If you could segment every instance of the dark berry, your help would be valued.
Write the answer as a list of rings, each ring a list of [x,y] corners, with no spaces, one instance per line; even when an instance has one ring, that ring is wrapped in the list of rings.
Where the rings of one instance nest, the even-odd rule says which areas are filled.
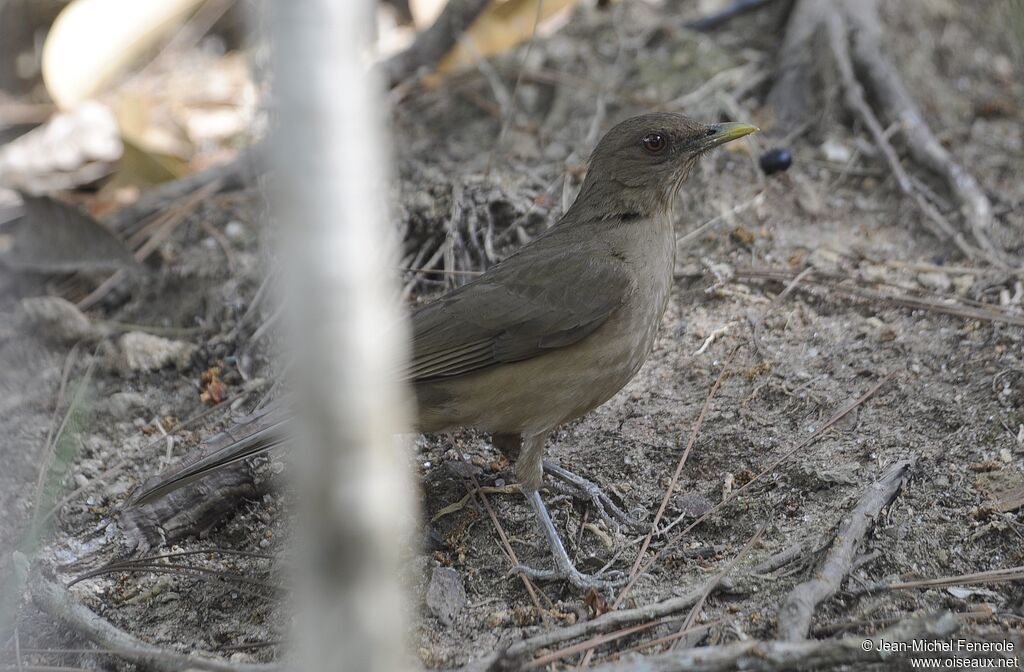
[[[792,157],[789,150],[781,148],[775,148],[766,152],[760,157],[759,164],[763,172],[768,175],[787,170],[792,163]]]

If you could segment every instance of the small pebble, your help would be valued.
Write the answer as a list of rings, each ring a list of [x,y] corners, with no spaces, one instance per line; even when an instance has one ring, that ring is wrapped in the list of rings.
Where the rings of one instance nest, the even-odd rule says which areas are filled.
[[[845,164],[852,158],[852,152],[850,148],[844,144],[834,139],[827,139],[820,147],[822,155],[826,161]]]
[[[447,567],[434,567],[426,596],[426,603],[431,612],[446,626],[450,626],[455,618],[467,604],[467,598],[462,575],[455,569]]]
[[[224,230],[225,234],[228,238],[235,239],[241,238],[245,233],[245,225],[236,220],[228,222]]]
[[[782,148],[774,148],[762,154],[759,160],[759,164],[763,172],[767,175],[785,171],[792,165],[792,156],[789,150]]]

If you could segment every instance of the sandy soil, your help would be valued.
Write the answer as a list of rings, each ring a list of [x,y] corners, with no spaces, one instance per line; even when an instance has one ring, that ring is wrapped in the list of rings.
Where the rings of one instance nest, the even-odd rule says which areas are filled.
[[[522,52],[498,59],[491,70],[456,76],[435,90],[412,88],[395,108],[397,223],[406,240],[405,266],[422,265],[452,233],[457,268],[483,269],[553,222],[573,195],[591,142],[615,120],[685,96],[674,108],[705,120],[739,116],[765,129],[747,144],[709,156],[681,193],[677,211],[680,236],[719,215],[723,220],[678,250],[677,282],[653,355],[635,379],[609,403],[553,436],[548,457],[596,482],[625,508],[651,521],[710,389],[735,350],[665,516],[697,516],[819,429],[830,416],[891,374],[875,395],[675,544],[630,593],[633,604],[649,604],[700,584],[725,566],[763,523],[763,537],[732,569],[730,588],[711,597],[698,618],[713,625],[703,643],[774,637],[777,605],[820,559],[840,521],[869,484],[900,459],[915,459],[908,482],[877,522],[843,591],[817,610],[816,627],[863,621],[838,630],[867,633],[910,613],[990,609],[993,615],[970,628],[980,636],[1001,639],[1024,623],[1024,592],[1020,583],[854,595],[860,587],[882,581],[940,577],[1024,565],[1024,509],[998,510],[999,500],[1024,487],[1024,336],[1020,328],[819,290],[783,292],[785,284],[752,280],[742,269],[817,270],[867,286],[879,281],[912,292],[982,301],[1023,316],[1021,276],[975,267],[925,232],[916,209],[901,196],[872,147],[842,115],[792,139],[776,134],[753,79],[768,74],[782,28],[774,10],[744,18],[703,37],[681,29],[686,13],[634,4],[608,12],[581,9],[561,31],[537,41],[527,59],[514,123],[502,140],[494,90],[512,90]],[[187,419],[205,409],[199,394],[201,372],[218,365],[230,393],[273,375],[274,334],[250,337],[274,309],[268,300],[256,318],[237,328],[271,262],[261,255],[264,203],[252,192],[213,198],[187,219],[161,252],[162,263],[133,287],[90,312],[92,319],[200,330],[168,336],[197,347],[187,360],[153,372],[126,370],[119,334],[78,349],[22,331],[14,318],[20,298],[55,291],[55,283],[0,272],[0,367],[4,368],[0,544],[32,553],[26,535],[47,437],[83,384],[68,458],[56,460],[60,486],[79,490],[45,530],[40,562],[68,561],[91,553],[113,558],[116,507],[133,485],[162,466],[167,443],[153,441],[156,419]],[[411,459],[421,477],[427,541],[412,557],[413,591],[421,616],[412,635],[416,656],[428,668],[458,667],[545,627],[503,552],[487,513],[474,504],[443,512],[467,494],[467,470],[484,485],[504,485],[511,473],[485,437],[467,434],[419,439]],[[1003,42],[989,38],[1001,3],[983,2],[969,12],[954,4],[916,0],[887,6],[888,48],[934,129],[992,197],[997,217],[992,238],[1014,254],[1024,254],[1022,73]],[[175,574],[124,573],[89,580],[71,589],[78,600],[145,641],[177,649],[220,651],[238,661],[275,659],[284,629],[279,594]],[[580,500],[550,497],[555,520],[582,568],[630,569],[642,536],[603,524]],[[277,494],[246,503],[201,539],[187,539],[174,550],[227,548],[274,554],[286,550],[288,497]],[[548,556],[525,501],[516,493],[488,496],[521,561],[545,567]],[[468,605],[445,622],[423,604],[433,568],[453,567],[464,580]],[[21,646],[81,646],[81,641],[26,603],[21,616]],[[563,585],[541,585],[554,626],[592,615],[581,594]],[[277,561],[215,554],[193,562],[261,579],[275,576]],[[765,178],[757,166],[757,155],[775,145],[792,150],[791,170]],[[178,435],[171,453],[181,456],[204,435],[230,421],[223,412]],[[28,661],[122,670],[104,656],[36,654]],[[405,275],[412,301],[424,300],[445,288],[434,276]],[[760,575],[751,568],[798,543],[805,549],[791,563]],[[232,234],[233,270],[198,218]],[[826,160],[826,141],[854,153],[849,165]],[[1010,100],[1010,106],[995,116],[978,114],[982,102]],[[597,651],[596,662],[641,640],[628,638]],[[4,552],[0,572],[14,572],[18,560]],[[932,176],[908,164],[916,176],[942,193]]]

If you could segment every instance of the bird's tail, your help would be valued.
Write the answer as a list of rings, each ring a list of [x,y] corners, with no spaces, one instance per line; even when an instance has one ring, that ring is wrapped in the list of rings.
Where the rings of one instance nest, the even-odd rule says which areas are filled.
[[[276,406],[271,406],[243,419],[229,428],[205,440],[202,449],[193,456],[186,457],[182,462],[145,481],[130,494],[124,508],[134,508],[156,501],[166,495],[190,484],[219,469],[265,452],[283,443],[287,437],[286,425],[290,422],[290,414],[287,409]]]

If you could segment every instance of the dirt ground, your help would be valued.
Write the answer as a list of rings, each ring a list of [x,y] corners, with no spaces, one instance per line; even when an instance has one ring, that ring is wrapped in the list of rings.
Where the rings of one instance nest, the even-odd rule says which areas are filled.
[[[636,378],[610,402],[552,436],[548,457],[597,483],[624,508],[651,522],[714,381],[728,367],[666,511],[666,520],[695,518],[820,428],[835,413],[890,375],[874,395],[674,544],[632,590],[625,606],[654,603],[700,585],[729,564],[763,524],[762,538],[729,571],[730,585],[709,597],[696,622],[711,624],[699,645],[774,638],[778,605],[818,564],[841,521],[869,485],[900,459],[915,460],[905,485],[875,523],[844,589],[817,609],[814,634],[873,632],[904,616],[946,610],[986,614],[966,628],[980,638],[1022,640],[1024,589],[1020,582],[857,593],[870,584],[959,575],[1024,565],[1024,332],[1020,327],[800,286],[757,280],[749,269],[798,272],[807,267],[851,283],[996,305],[1007,315],[1024,316],[1024,277],[973,263],[926,232],[919,212],[902,196],[862,129],[842,114],[792,138],[778,134],[762,101],[782,31],[777,9],[756,12],[705,36],[681,28],[697,8],[626,3],[605,11],[581,7],[558,32],[538,37],[526,56],[514,120],[498,142],[504,116],[497,100],[514,88],[525,49],[431,89],[419,86],[392,93],[398,227],[407,243],[402,268],[423,266],[450,237],[456,268],[482,270],[555,221],[572,197],[594,139],[616,120],[657,107],[712,121],[727,118],[758,123],[763,133],[709,156],[682,190],[677,208],[679,236],[718,216],[717,223],[678,249],[677,281],[653,354]],[[77,347],[18,326],[22,298],[65,291],[66,283],[0,270],[0,415],[4,420],[0,573],[18,575],[20,550],[38,566],[119,554],[116,508],[133,486],[165,464],[168,447],[159,430],[203,412],[201,375],[215,365],[229,392],[267,389],[276,376],[272,300],[243,320],[274,260],[261,250],[269,238],[262,196],[254,188],[210,197],[163,245],[159,267],[87,313],[92,320],[151,326],[189,352],[164,368],[138,371],[126,364],[125,328]],[[459,668],[533,633],[594,615],[584,596],[566,585],[540,584],[547,626],[509,565],[487,512],[466,497],[474,476],[482,486],[510,483],[508,466],[482,435],[466,433],[418,439],[410,457],[423,484],[424,549],[410,552],[413,596],[420,616],[411,635],[414,652],[425,668]],[[984,187],[996,210],[992,240],[1012,254],[1024,255],[1024,72],[995,32],[1002,4],[908,0],[883,5],[887,48],[934,131]],[[195,574],[135,572],[92,578],[69,589],[75,598],[139,639],[176,650],[219,652],[237,662],[275,660],[288,627],[280,594],[261,586],[211,581]],[[180,540],[170,550],[233,549],[277,556],[288,551],[288,496],[276,493],[245,503],[201,538]],[[547,494],[555,520],[581,568],[630,570],[643,535],[606,525],[580,500]],[[48,439],[71,405],[66,457],[54,460],[60,494],[76,490],[44,530],[38,549],[28,538],[40,465],[47,461]],[[518,556],[526,564],[548,566],[547,550],[521,494],[487,495]],[[20,648],[82,647],[84,641],[35,607],[25,592],[19,619]],[[435,566],[452,567],[464,580],[467,604],[449,619],[424,604]],[[274,583],[281,561],[212,553],[188,558],[190,563]],[[133,669],[103,654],[24,653],[27,662],[97,669]],[[174,435],[172,460],[231,419],[226,410]],[[445,288],[443,276],[403,273],[410,302],[425,301]],[[763,150],[786,146],[795,159],[789,171],[765,177],[756,161]],[[679,628],[681,621],[598,648],[593,662]],[[958,216],[935,177],[907,162],[907,167],[934,190],[951,219]],[[757,565],[798,544],[802,550],[777,570],[755,571]],[[232,260],[199,223],[201,218],[225,234]],[[847,161],[828,160],[836,146]]]

